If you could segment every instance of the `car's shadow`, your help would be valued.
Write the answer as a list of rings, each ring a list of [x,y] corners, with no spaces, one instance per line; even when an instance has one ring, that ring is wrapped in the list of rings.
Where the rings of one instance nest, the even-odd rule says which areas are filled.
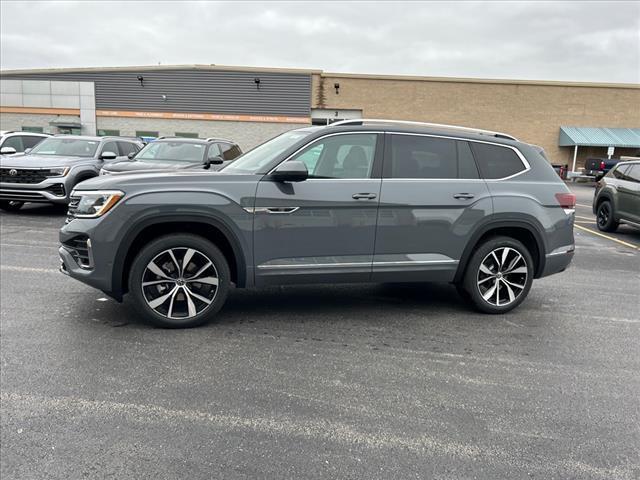
[[[26,203],[21,209],[16,212],[5,212],[0,210],[1,214],[7,217],[18,217],[22,216],[35,217],[62,217],[66,215],[67,209],[67,205],[40,204],[36,203]]]
[[[472,307],[462,299],[452,285],[440,283],[397,283],[393,284],[357,284],[288,286],[253,289],[239,289],[231,291],[224,307],[210,327],[248,323],[276,321],[280,323],[302,323],[308,320],[319,322],[331,321],[337,318],[369,322],[415,314],[432,317],[445,314],[452,315],[474,313]],[[92,316],[101,322],[116,327],[129,325],[147,327],[147,323],[139,316],[130,300],[126,298],[122,305],[112,301],[103,303],[99,313],[93,312]]]

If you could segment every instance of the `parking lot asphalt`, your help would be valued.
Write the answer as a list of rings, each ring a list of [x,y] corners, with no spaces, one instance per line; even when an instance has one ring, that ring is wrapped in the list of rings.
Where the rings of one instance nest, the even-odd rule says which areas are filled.
[[[139,323],[132,308],[58,273],[57,234],[65,213],[51,207],[29,206],[17,214],[0,214],[1,479],[74,478],[248,478],[639,479],[640,470],[640,249],[640,232],[624,227],[610,238],[598,236],[589,208],[593,186],[571,185],[578,196],[576,243],[575,261],[565,273],[535,281],[528,298],[516,311],[499,317],[478,314],[462,303],[452,286],[435,284],[298,286],[232,292],[218,323],[192,330],[161,330]]]

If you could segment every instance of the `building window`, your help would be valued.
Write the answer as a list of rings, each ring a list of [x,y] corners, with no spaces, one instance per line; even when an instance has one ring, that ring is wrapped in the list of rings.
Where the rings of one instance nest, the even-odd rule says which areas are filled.
[[[158,131],[136,131],[136,135],[137,137],[148,138],[156,138],[160,135]]]
[[[178,132],[176,132],[175,135],[176,137],[189,138],[199,138],[199,137],[198,133]]]
[[[44,132],[43,127],[23,126],[21,130],[24,132],[41,133],[43,133]]]
[[[120,136],[120,131],[115,129],[98,129],[97,133],[99,137],[100,136]]]

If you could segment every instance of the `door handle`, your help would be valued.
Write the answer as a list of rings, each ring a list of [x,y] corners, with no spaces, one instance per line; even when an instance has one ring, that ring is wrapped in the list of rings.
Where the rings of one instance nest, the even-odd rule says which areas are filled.
[[[362,199],[372,200],[376,198],[377,196],[376,194],[372,193],[357,193],[352,195],[352,198],[357,200]]]
[[[465,193],[458,193],[453,195],[453,197],[456,199],[473,199],[474,197],[474,195],[473,194]]]

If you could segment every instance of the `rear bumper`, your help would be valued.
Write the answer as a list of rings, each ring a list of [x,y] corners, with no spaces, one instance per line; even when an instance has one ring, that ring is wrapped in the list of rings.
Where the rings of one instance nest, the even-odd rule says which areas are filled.
[[[562,272],[568,267],[572,260],[575,252],[575,245],[569,245],[558,248],[545,256],[545,265],[543,270],[539,277],[543,277]]]

